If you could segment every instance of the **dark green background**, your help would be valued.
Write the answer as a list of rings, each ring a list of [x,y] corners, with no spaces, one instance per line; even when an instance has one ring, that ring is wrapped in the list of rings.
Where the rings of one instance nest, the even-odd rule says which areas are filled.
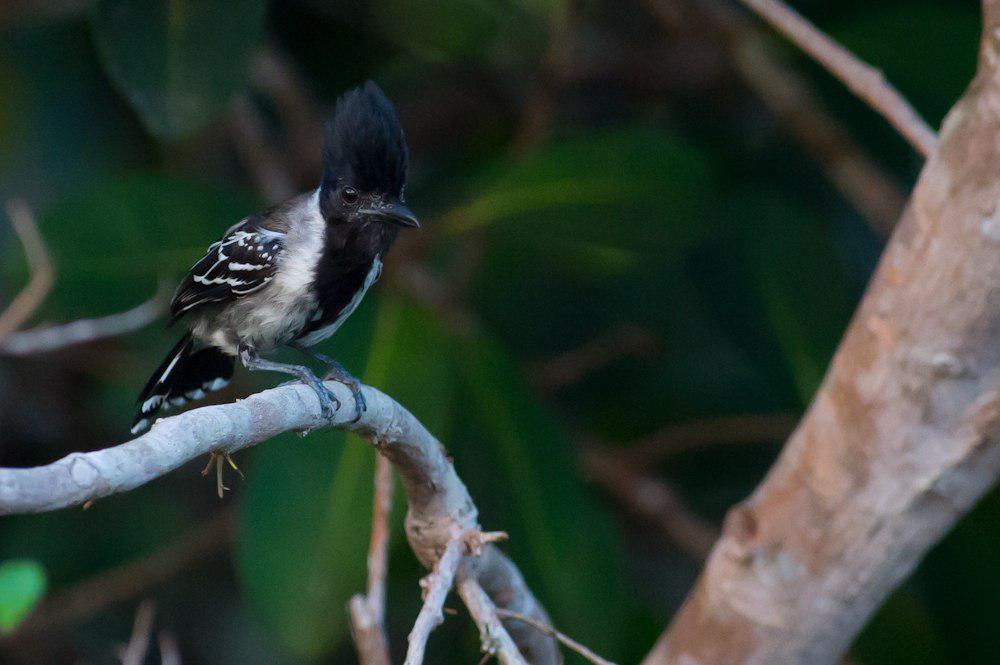
[[[33,323],[58,322],[116,312],[148,298],[162,274],[174,281],[227,226],[264,205],[234,141],[232,100],[248,102],[299,189],[314,187],[320,136],[296,141],[285,110],[250,75],[253,55],[266,46],[287,60],[318,109],[329,109],[342,90],[373,77],[396,103],[412,148],[408,201],[426,223],[388,258],[388,275],[325,350],[412,410],[446,445],[478,505],[484,527],[510,532],[509,551],[560,628],[609,658],[634,663],[647,651],[692,584],[700,563],[584,478],[579,452],[592,443],[622,448],[667,424],[739,414],[798,414],[809,401],[877,259],[883,240],[737,74],[720,35],[699,18],[700,7],[727,0],[663,0],[688,13],[674,30],[663,30],[640,2],[545,0],[334,1],[106,0],[99,2],[20,2],[0,7],[0,198],[21,197],[34,207],[58,269],[57,285]],[[235,543],[147,593],[157,604],[157,626],[174,632],[186,663],[353,663],[344,603],[364,587],[373,458],[371,448],[342,433],[315,433],[304,440],[288,434],[237,457],[248,477],[220,502],[195,462],[150,485],[81,510],[0,519],[0,559],[37,561],[53,594],[173,543],[192,526],[231,506],[236,514]],[[158,324],[120,339],[29,359],[0,359],[0,465],[23,467],[124,441],[137,390],[177,335]],[[953,530],[878,614],[851,650],[852,663],[867,664],[1000,663],[994,624],[1000,613],[1000,497],[993,494]],[[886,74],[936,127],[973,74],[979,26],[977,3],[940,0],[808,1],[794,5]],[[673,484],[695,513],[715,523],[756,485],[779,450],[778,440],[751,445],[722,441],[674,456],[647,471]],[[803,74],[825,108],[905,192],[912,186],[922,161],[886,123],[780,38],[745,16],[774,58]],[[110,662],[130,631],[138,597],[25,642],[0,641],[0,662]],[[555,392],[538,388],[537,366],[623,325],[642,327],[654,341],[655,353],[616,359]],[[401,537],[402,500],[394,515],[388,622],[394,656],[400,660],[419,601],[420,568]],[[454,290],[477,325],[457,329],[450,317],[414,298],[392,266],[416,259]],[[470,621],[459,611],[431,637],[428,663],[476,663],[479,644]],[[20,248],[5,222],[0,225],[0,303],[12,298],[28,276]],[[554,48],[571,65],[554,75],[544,67],[552,35],[569,18],[569,37]],[[240,374],[224,400],[276,383],[279,377]],[[551,121],[533,140],[519,140],[540,101]]]

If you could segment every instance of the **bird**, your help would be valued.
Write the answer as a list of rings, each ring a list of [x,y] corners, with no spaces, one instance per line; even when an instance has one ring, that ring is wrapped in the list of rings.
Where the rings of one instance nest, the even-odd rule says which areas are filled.
[[[235,223],[190,269],[177,288],[170,305],[170,325],[183,320],[188,329],[145,384],[138,399],[139,408],[130,431],[136,435],[149,428],[160,409],[182,405],[226,386],[234,373],[237,359],[248,371],[271,371],[289,374],[311,387],[318,397],[323,417],[330,420],[341,404],[322,381],[335,380],[350,387],[356,404],[355,421],[360,419],[366,407],[359,383],[340,363],[312,348],[335,333],[355,310],[382,270],[383,261],[400,230],[421,228],[417,217],[403,202],[408,163],[408,147],[393,104],[374,82],[369,81],[340,95],[324,133],[322,174],[317,188]],[[272,361],[265,356],[281,347],[292,347],[326,366],[322,380],[308,366]]]

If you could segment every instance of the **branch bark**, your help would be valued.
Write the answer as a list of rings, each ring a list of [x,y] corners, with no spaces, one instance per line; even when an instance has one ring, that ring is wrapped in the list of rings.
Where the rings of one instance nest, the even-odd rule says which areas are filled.
[[[1000,158],[1000,35],[1000,1],[987,0],[979,71],[968,91],[945,120],[938,150],[931,156],[862,303],[811,406],[765,480],[749,499],[730,511],[723,531],[693,592],[645,663],[749,663],[807,662],[818,665],[835,663],[880,603],[914,569],[923,554],[991,487],[1000,473],[1000,233],[1000,181],[995,174]]]
[[[288,385],[258,393],[235,403],[203,407],[157,421],[148,433],[124,444],[88,453],[75,453],[45,466],[20,469],[0,468],[0,515],[53,510],[133,489],[168,472],[201,455],[214,452],[231,454],[289,430],[309,430],[330,426],[351,430],[373,443],[379,453],[391,461],[401,478],[409,503],[406,519],[407,538],[420,563],[432,570],[450,541],[479,528],[475,504],[445,453],[444,447],[401,405],[374,388],[363,386],[367,409],[359,421],[351,422],[355,409],[353,395],[342,383],[326,383],[342,405],[330,423],[322,418],[315,393],[305,385]],[[465,557],[465,567],[475,571],[470,579],[479,582],[497,605],[551,623],[543,608],[530,592],[516,567],[494,545],[486,545],[478,556]],[[516,631],[516,644],[534,665],[561,663],[556,640],[537,631]]]

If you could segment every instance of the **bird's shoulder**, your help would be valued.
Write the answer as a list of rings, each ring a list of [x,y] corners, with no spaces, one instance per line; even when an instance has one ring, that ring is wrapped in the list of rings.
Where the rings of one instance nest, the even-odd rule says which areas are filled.
[[[295,208],[305,203],[308,194],[298,196],[260,213],[249,216],[229,227],[220,239],[209,246],[202,258],[193,265],[178,288],[171,303],[171,312],[173,321],[204,305],[226,303],[260,290],[274,278]]]

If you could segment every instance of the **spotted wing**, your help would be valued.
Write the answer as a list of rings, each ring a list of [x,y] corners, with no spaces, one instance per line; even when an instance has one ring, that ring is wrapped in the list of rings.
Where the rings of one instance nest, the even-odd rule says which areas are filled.
[[[245,220],[229,229],[224,237],[209,247],[204,257],[194,265],[178,288],[171,303],[172,320],[176,320],[196,308],[211,303],[226,303],[259,290],[274,278],[278,258],[283,248],[284,234],[256,225],[250,220]]]

